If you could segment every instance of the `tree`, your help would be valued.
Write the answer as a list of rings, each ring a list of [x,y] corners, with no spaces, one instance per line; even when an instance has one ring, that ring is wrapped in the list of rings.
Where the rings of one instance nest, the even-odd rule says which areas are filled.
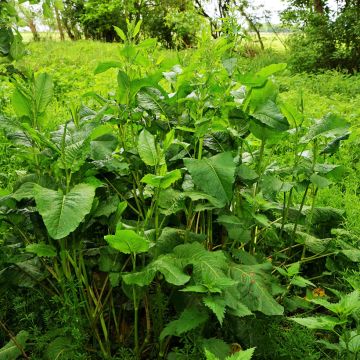
[[[346,69],[352,72],[360,70],[359,56],[360,57],[360,0],[339,0],[337,3],[337,12],[331,9],[329,0],[292,0],[288,2],[288,7],[282,14],[283,23],[295,26],[297,30],[296,34],[290,38],[290,43],[291,55],[290,62],[296,70],[316,71],[321,69],[336,68]]]
[[[40,36],[37,30],[36,23],[37,18],[38,20],[38,13],[37,11],[33,9],[31,5],[25,6],[21,4],[19,4],[18,9],[19,16],[23,19],[26,24],[30,29],[31,32],[33,36],[34,41],[38,41],[40,40]]]
[[[217,37],[223,33],[221,23],[224,20],[234,15],[238,22],[242,19],[246,21],[250,29],[255,32],[262,51],[264,48],[264,44],[261,37],[260,28],[260,18],[258,14],[261,7],[252,4],[247,0],[219,0],[215,1],[203,0],[195,0],[195,4],[200,14],[207,18],[209,20],[213,37]],[[210,4],[214,5],[213,10],[214,10],[212,15],[206,9],[206,5]]]

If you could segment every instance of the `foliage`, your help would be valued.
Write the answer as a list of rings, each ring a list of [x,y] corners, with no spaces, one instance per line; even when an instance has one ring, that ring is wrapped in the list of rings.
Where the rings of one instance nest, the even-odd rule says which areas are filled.
[[[86,104],[71,107],[71,118],[55,125],[48,122],[56,83],[49,74],[42,72],[24,78],[16,76],[10,111],[4,112],[1,125],[6,136],[19,151],[24,170],[10,188],[1,193],[1,218],[6,225],[0,250],[0,280],[2,291],[20,292],[24,304],[27,292],[36,292],[53,302],[38,309],[32,304],[34,320],[45,307],[47,318],[44,324],[16,318],[9,323],[14,334],[26,329],[34,340],[25,351],[40,358],[54,358],[60,354],[65,358],[183,358],[187,356],[236,359],[264,356],[259,342],[253,343],[234,325],[242,323],[249,327],[248,335],[255,335],[250,325],[266,316],[266,325],[285,314],[293,315],[314,305],[330,305],[315,299],[302,299],[330,283],[338,263],[355,270],[359,260],[356,235],[343,229],[344,214],[341,210],[318,205],[317,198],[322,191],[332,190],[343,174],[343,168],[335,163],[336,153],[342,150],[350,132],[349,123],[337,114],[324,114],[316,121],[306,116],[303,110],[281,99],[276,78],[287,68],[282,62],[248,72],[241,71],[239,58],[234,57],[229,39],[220,38],[184,55],[185,59],[175,56],[165,59],[162,52],[149,51],[155,43],[153,39],[138,41],[141,22],[127,22],[128,30],[113,28],[124,43],[119,46],[117,58],[103,62],[93,69],[98,76],[109,75],[116,90],[105,96],[89,93]],[[304,349],[315,349],[312,335],[307,337],[297,329],[305,341]],[[356,326],[348,321],[345,331],[357,331]],[[9,318],[11,301],[2,311]],[[285,325],[281,325],[271,331],[280,333]],[[50,324],[52,320],[60,327],[57,332]],[[291,351],[281,348],[288,357]],[[344,325],[340,320],[333,328]],[[240,344],[249,349],[240,351]]]
[[[313,71],[336,68],[345,69],[351,72],[355,72],[359,70],[358,60],[359,54],[359,7],[357,2],[349,0],[338,4],[338,8],[336,11],[329,8],[328,1],[316,1],[312,2],[302,1],[290,1],[290,6],[283,12],[283,21],[289,24],[297,24],[301,31],[292,36],[289,43],[291,52],[290,63],[296,71]]]

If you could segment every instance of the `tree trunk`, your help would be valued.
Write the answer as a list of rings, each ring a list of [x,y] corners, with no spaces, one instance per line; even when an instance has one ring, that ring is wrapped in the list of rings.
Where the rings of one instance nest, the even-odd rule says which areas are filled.
[[[74,34],[72,32],[70,27],[68,23],[64,18],[63,21],[64,26],[69,38],[73,41],[76,39]]]
[[[321,0],[314,0],[314,9],[316,13],[323,15],[324,13],[324,8],[323,1]]]
[[[36,28],[36,26],[32,18],[28,21],[28,25],[32,33],[34,41],[39,41],[40,39],[39,33],[38,32]]]
[[[59,11],[56,7],[54,7],[55,9],[55,14],[58,28],[60,36],[60,40],[63,41],[65,40],[65,37],[61,20],[60,16]]]
[[[264,43],[263,43],[259,29],[256,25],[256,24],[251,17],[251,16],[248,15],[245,10],[241,5],[239,8],[239,10],[240,14],[245,18],[249,25],[251,29],[255,32],[260,45],[261,49],[264,50]]]

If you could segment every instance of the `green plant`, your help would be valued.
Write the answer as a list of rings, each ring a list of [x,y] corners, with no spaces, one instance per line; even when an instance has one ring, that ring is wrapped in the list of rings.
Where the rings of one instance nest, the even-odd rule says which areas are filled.
[[[1,218],[6,224],[1,252],[0,282],[10,288],[42,286],[42,292],[53,299],[61,329],[56,333],[44,326],[44,340],[49,339],[51,346],[47,351],[39,342],[29,350],[41,357],[61,353],[67,356],[102,358],[123,357],[148,358],[202,355],[234,359],[259,355],[251,349],[231,354],[227,344],[235,335],[232,329],[224,337],[218,330],[226,322],[265,316],[277,317],[305,306],[298,298],[302,292],[321,283],[324,270],[333,259],[356,264],[359,260],[355,247],[346,237],[341,226],[344,214],[338,209],[317,206],[318,193],[323,189],[334,185],[343,173],[342,167],[333,163],[331,158],[349,136],[349,123],[335,114],[324,115],[318,122],[307,119],[303,111],[278,98],[278,87],[273,77],[285,70],[286,64],[274,64],[253,72],[242,73],[231,51],[234,44],[223,38],[203,45],[184,60],[150,51],[156,42],[151,38],[137,43],[141,22],[128,22],[128,32],[114,28],[125,44],[120,45],[117,59],[98,64],[94,74],[116,71],[116,91],[106,98],[89,92],[87,105],[70,107],[71,119],[54,129],[49,123],[49,111],[54,89],[52,77],[44,73],[16,79],[12,100],[13,112],[4,116],[2,126],[6,134],[23,152],[19,152],[26,171],[1,199]],[[214,351],[214,343],[221,344],[222,353]]]

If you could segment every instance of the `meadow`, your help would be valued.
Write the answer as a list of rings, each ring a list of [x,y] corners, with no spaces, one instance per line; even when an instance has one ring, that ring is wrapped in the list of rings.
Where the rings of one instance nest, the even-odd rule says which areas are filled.
[[[236,47],[226,39],[204,40],[197,48],[178,51],[156,48],[156,41],[147,40],[137,43],[129,37],[124,44],[80,40],[75,42],[50,39],[26,44],[27,54],[16,63],[24,77],[0,78],[1,157],[0,162],[0,285],[0,359],[167,359],[171,360],[328,359],[356,360],[360,351],[359,315],[360,301],[359,267],[360,255],[359,151],[360,75],[334,71],[318,73],[296,73],[286,66],[288,53],[277,37],[266,35],[264,52],[251,41]]]

